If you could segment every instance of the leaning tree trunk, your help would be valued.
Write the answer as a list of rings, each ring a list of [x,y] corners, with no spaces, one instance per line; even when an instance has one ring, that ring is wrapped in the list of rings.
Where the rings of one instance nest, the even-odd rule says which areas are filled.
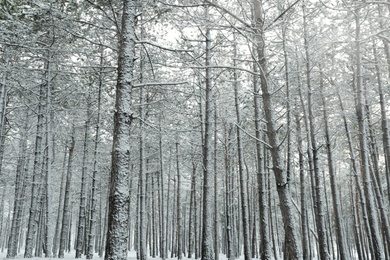
[[[272,159],[272,167],[275,177],[280,204],[281,211],[283,219],[285,231],[285,259],[302,259],[301,250],[301,246],[297,224],[293,211],[292,198],[287,180],[287,175],[283,163],[282,153],[280,149],[280,142],[278,137],[277,128],[274,117],[274,107],[272,101],[271,90],[268,84],[267,77],[264,36],[264,19],[263,21],[264,13],[262,4],[262,0],[253,0],[255,19],[255,33],[258,64],[260,73],[260,83],[262,92],[263,104],[266,122],[268,140],[270,145],[269,149]]]
[[[357,64],[356,67],[357,71],[356,76],[356,94],[357,98],[356,103],[356,112],[359,131],[358,133],[360,149],[361,168],[364,184],[364,192],[366,200],[367,212],[371,233],[374,255],[373,257],[378,260],[384,259],[384,250],[379,225],[379,221],[372,188],[372,183],[369,170],[367,131],[366,112],[365,114],[363,91],[363,76],[361,60],[361,46],[360,39],[361,41],[360,30],[360,10],[358,7],[355,11],[355,21],[356,29],[355,27],[356,51],[356,60]]]
[[[374,42],[374,49],[373,47],[375,62],[375,68],[378,85],[379,103],[380,103],[381,119],[382,138],[383,146],[383,150],[385,158],[386,174],[387,185],[388,193],[388,198],[390,201],[390,133],[388,123],[388,117],[386,109],[386,103],[385,94],[383,88],[383,83],[381,77],[380,69],[378,64],[378,60],[376,47]],[[384,46],[388,49],[388,44]],[[389,74],[388,76],[390,76],[390,72]],[[390,71],[390,65],[389,68]]]

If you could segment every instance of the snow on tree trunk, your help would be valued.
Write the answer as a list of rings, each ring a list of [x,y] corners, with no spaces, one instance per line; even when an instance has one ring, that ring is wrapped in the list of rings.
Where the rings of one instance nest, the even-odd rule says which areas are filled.
[[[57,218],[53,240],[53,246],[52,251],[53,255],[57,255],[59,246],[59,239],[61,227],[62,219],[62,215],[63,205],[65,190],[65,183],[66,171],[65,171],[67,152],[67,147],[65,146],[64,156],[63,161],[62,168],[61,181],[59,195],[59,203],[57,213]]]
[[[42,176],[42,162],[42,150],[43,128],[43,113],[44,91],[44,87],[45,83],[39,84],[39,100],[37,112],[37,125],[35,145],[34,152],[34,159],[32,189],[30,209],[26,238],[25,246],[25,250],[24,257],[29,258],[33,257],[33,253],[35,240],[35,236],[37,229],[37,218],[39,210],[38,206],[39,202],[39,192],[41,184]]]
[[[19,241],[19,235],[21,224],[21,214],[23,207],[24,202],[23,197],[24,191],[23,187],[25,186],[24,177],[24,167],[26,163],[27,144],[28,124],[29,120],[28,119],[29,114],[28,112],[28,108],[26,108],[25,115],[25,123],[21,135],[19,146],[19,157],[17,162],[16,175],[15,185],[14,204],[12,218],[11,229],[9,237],[8,242],[7,258],[14,258],[17,254],[18,245]]]
[[[237,124],[236,130],[237,142],[238,163],[239,183],[240,190],[241,214],[242,226],[243,230],[244,254],[245,260],[251,259],[250,237],[249,224],[248,208],[247,199],[247,191],[245,185],[246,181],[244,177],[244,171],[243,167],[244,161],[243,156],[241,135],[240,128],[241,121],[240,108],[238,89],[238,77],[237,72],[235,69],[233,73],[234,80],[233,85],[234,83],[234,92],[235,108]],[[237,55],[237,48],[234,44],[234,57],[233,66],[237,67],[236,63]]]
[[[310,139],[309,144],[312,146],[310,147],[313,157],[313,165],[312,172],[314,175],[315,187],[314,185],[315,201],[315,218],[317,226],[318,241],[320,260],[327,260],[331,258],[328,251],[328,246],[326,238],[327,234],[325,219],[325,213],[323,197],[323,193],[324,185],[320,176],[319,161],[317,144],[315,131],[316,131],[315,123],[314,110],[314,105],[312,101],[313,97],[313,91],[311,83],[311,64],[309,52],[309,48],[308,29],[305,4],[304,2],[303,5],[304,41],[305,45],[304,45],[306,60],[306,72],[305,70],[306,77],[306,81],[308,92],[308,116]]]
[[[100,135],[101,113],[101,100],[102,96],[103,74],[102,68],[103,64],[103,51],[102,49],[100,59],[99,82],[98,94],[97,103],[97,120],[95,128],[94,148],[93,153],[93,163],[91,191],[91,198],[90,217],[89,222],[88,243],[86,253],[86,259],[93,259],[93,246],[95,230],[95,224],[97,216],[97,173],[97,159],[98,147]]]
[[[75,258],[80,258],[82,255],[84,244],[86,240],[85,236],[86,222],[86,189],[87,183],[86,176],[87,172],[88,144],[88,136],[90,116],[90,99],[88,96],[87,103],[87,117],[85,122],[83,150],[82,166],[81,175],[81,187],[79,204],[79,208],[78,225],[77,230],[76,249]]]
[[[71,181],[73,172],[73,156],[75,144],[74,134],[75,128],[73,125],[71,139],[68,145],[69,152],[66,178],[65,187],[63,210],[62,223],[60,236],[60,240],[58,256],[60,258],[64,258],[64,254],[67,247],[67,242],[71,228],[70,229],[71,221],[71,186]]]
[[[253,77],[254,99],[255,134],[256,140],[256,155],[257,165],[256,171],[258,195],[259,213],[260,229],[261,231],[260,236],[261,240],[260,249],[260,259],[271,259],[271,249],[269,233],[269,221],[267,216],[268,210],[267,195],[267,191],[265,187],[265,181],[266,177],[263,168],[263,162],[264,162],[262,145],[261,141],[262,137],[261,115],[260,98],[260,89],[257,75]],[[256,62],[254,64],[254,71],[258,71]]]
[[[337,244],[339,251],[340,260],[345,260],[350,259],[346,250],[346,242],[344,232],[344,227],[343,223],[342,214],[340,210],[340,199],[338,193],[335,170],[333,162],[333,151],[331,143],[330,132],[328,122],[329,122],[328,117],[328,113],[323,88],[323,76],[321,71],[321,83],[320,81],[321,90],[320,88],[323,108],[323,112],[325,132],[326,148],[327,152],[328,166],[328,171],[330,179],[331,185],[332,204],[333,208],[335,225],[337,240]]]
[[[205,126],[204,135],[204,139],[202,147],[203,163],[203,206],[202,247],[201,260],[210,260],[214,259],[213,238],[213,220],[212,207],[213,203],[212,180],[213,182],[212,173],[212,161],[211,163],[212,156],[211,152],[212,140],[212,112],[213,100],[211,77],[211,69],[209,68],[211,60],[211,35],[210,30],[208,27],[205,34],[206,48],[206,59],[205,64],[206,68],[205,89],[205,105],[204,128]],[[205,8],[206,16],[205,14],[206,19],[209,19],[208,5]]]
[[[130,154],[129,134],[132,119],[131,104],[131,93],[133,82],[133,72],[135,40],[135,11],[136,1],[132,0],[123,0],[122,28],[119,37],[118,70],[118,75],[116,89],[116,95],[114,119],[113,148],[112,146],[112,162],[109,187],[110,188],[109,199],[108,226],[105,257],[106,260],[127,260],[128,220],[129,194],[129,166],[128,162]]]

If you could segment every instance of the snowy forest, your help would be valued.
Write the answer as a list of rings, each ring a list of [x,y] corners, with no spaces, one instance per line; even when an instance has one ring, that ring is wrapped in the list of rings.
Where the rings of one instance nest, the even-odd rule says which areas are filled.
[[[341,259],[390,259],[390,0],[62,0],[0,0],[0,255],[6,258],[63,258],[71,253],[73,258],[124,260],[132,253],[136,259],[200,259],[204,260],[233,259]]]

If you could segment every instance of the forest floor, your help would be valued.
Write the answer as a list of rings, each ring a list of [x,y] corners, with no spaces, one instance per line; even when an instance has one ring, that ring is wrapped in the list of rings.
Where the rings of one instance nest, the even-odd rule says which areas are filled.
[[[65,253],[65,257],[62,259],[65,260],[75,259],[75,252],[71,252],[69,253]],[[128,254],[128,259],[131,260],[136,260],[136,252],[134,251],[130,251]],[[6,249],[4,252],[0,252],[0,260],[6,260]],[[35,257],[33,258],[28,259],[31,260],[47,260],[47,258],[41,257],[43,258]],[[226,256],[222,254],[220,254],[220,256],[219,260],[227,260]],[[23,259],[23,253],[21,253],[14,259]],[[159,259],[161,259],[157,257],[157,258],[148,257],[148,260]],[[95,255],[93,259],[102,259],[104,258],[99,258],[98,255]],[[173,260],[178,258],[167,258],[167,260]],[[184,260],[188,260],[192,258],[190,258],[181,258]],[[243,255],[242,257],[238,258],[239,259],[244,259]],[[80,259],[85,259],[85,256],[84,256]],[[50,258],[51,260],[56,258]]]

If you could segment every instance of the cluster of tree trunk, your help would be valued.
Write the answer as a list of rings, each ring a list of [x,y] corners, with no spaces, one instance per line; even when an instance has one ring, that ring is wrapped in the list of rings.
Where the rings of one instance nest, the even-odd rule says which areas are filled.
[[[261,1],[172,1],[58,1],[41,0],[34,3],[3,1],[0,5],[0,81],[0,251],[6,251],[7,257],[63,257],[73,251],[76,258],[127,259],[128,251],[135,250],[140,260],[150,257],[171,258],[219,259],[221,253],[231,260],[242,256],[246,259],[390,259],[389,205],[390,201],[390,144],[389,119],[390,68],[389,23],[390,5],[388,1]]]

